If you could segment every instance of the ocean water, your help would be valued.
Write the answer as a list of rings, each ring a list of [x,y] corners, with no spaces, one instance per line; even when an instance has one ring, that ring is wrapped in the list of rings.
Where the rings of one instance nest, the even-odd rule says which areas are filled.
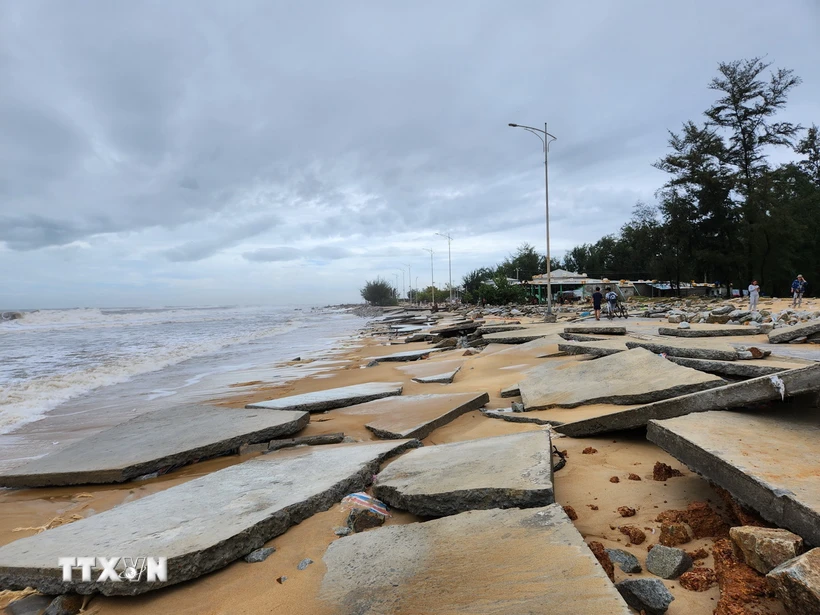
[[[334,355],[343,351],[363,321],[341,310],[289,306],[279,307],[220,307],[39,310],[24,313],[22,318],[0,321],[0,433],[7,433],[49,414],[71,414],[106,413],[128,417],[127,412],[141,412],[175,404],[217,397],[237,391],[236,384],[244,381],[284,382],[327,367]],[[309,364],[283,365],[296,357],[318,359]]]

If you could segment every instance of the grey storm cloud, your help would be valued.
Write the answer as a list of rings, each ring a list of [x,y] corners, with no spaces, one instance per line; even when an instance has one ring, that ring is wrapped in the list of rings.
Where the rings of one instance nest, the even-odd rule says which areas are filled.
[[[666,152],[668,132],[701,115],[715,97],[708,87],[719,62],[759,55],[804,77],[782,118],[807,125],[820,121],[818,72],[820,7],[815,0],[794,0],[787,7],[763,0],[675,3],[655,1],[561,3],[521,0],[513,5],[485,0],[382,2],[375,0],[292,2],[196,0],[126,2],[6,0],[0,8],[0,250],[31,251],[103,235],[115,236],[124,255],[158,255],[165,265],[201,261],[234,247],[247,263],[313,259],[330,262],[346,256],[335,247],[355,239],[388,245],[394,235],[446,231],[461,239],[504,231],[512,237],[541,237],[543,225],[543,161],[540,143],[530,134],[508,127],[508,122],[548,127],[559,138],[550,149],[550,203],[555,245],[568,247],[618,230],[637,200],[650,200],[666,178],[650,165]],[[139,242],[150,233],[163,237],[145,249]],[[272,225],[255,223],[269,214],[278,218]]]

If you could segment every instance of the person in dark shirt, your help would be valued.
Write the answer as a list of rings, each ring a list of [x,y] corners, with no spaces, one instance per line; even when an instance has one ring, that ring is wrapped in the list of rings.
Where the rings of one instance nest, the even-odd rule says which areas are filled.
[[[596,320],[600,320],[601,304],[603,299],[603,295],[600,291],[600,287],[595,287],[595,291],[592,296],[594,312]]]

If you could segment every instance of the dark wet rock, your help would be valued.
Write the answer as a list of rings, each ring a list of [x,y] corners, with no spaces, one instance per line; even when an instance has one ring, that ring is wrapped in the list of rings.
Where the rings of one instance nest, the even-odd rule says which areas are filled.
[[[642,571],[642,568],[637,557],[630,553],[621,549],[606,549],[612,562],[616,563],[621,569],[623,571],[627,573],[638,573]]]
[[[675,579],[692,567],[693,563],[692,559],[684,550],[660,545],[655,545],[646,557],[646,566],[648,571],[655,575],[665,579]]]
[[[639,612],[643,611],[648,615],[660,615],[665,614],[674,598],[661,580],[648,578],[650,579],[627,579],[615,585],[627,604]]]

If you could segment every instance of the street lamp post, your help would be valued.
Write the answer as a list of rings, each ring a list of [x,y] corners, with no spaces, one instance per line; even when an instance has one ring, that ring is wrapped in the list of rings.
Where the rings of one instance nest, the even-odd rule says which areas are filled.
[[[435,307],[435,290],[434,281],[433,258],[433,249],[423,248],[423,250],[430,252],[431,258],[431,289],[432,303]]]
[[[408,275],[407,282],[408,290],[407,294],[408,300],[413,301],[411,300],[410,299],[410,294],[412,291],[412,285],[411,266],[410,264],[402,263],[403,266],[408,268]]]
[[[406,296],[406,287],[404,273],[405,275],[403,268],[395,268],[399,271],[401,271],[402,279],[402,293],[405,298]]]
[[[453,301],[452,271],[451,262],[451,244],[452,238],[449,234],[439,233],[435,234],[448,240],[448,255],[449,277],[449,301],[452,305]]]
[[[548,132],[546,122],[544,130],[532,127],[510,123],[509,127],[520,127],[536,135],[542,141],[545,160],[545,192],[546,214],[546,261],[547,283],[548,289],[547,293],[548,305],[547,314],[552,316],[551,279],[551,263],[550,244],[549,221],[549,203],[548,180],[548,160],[549,144],[558,138]]]

